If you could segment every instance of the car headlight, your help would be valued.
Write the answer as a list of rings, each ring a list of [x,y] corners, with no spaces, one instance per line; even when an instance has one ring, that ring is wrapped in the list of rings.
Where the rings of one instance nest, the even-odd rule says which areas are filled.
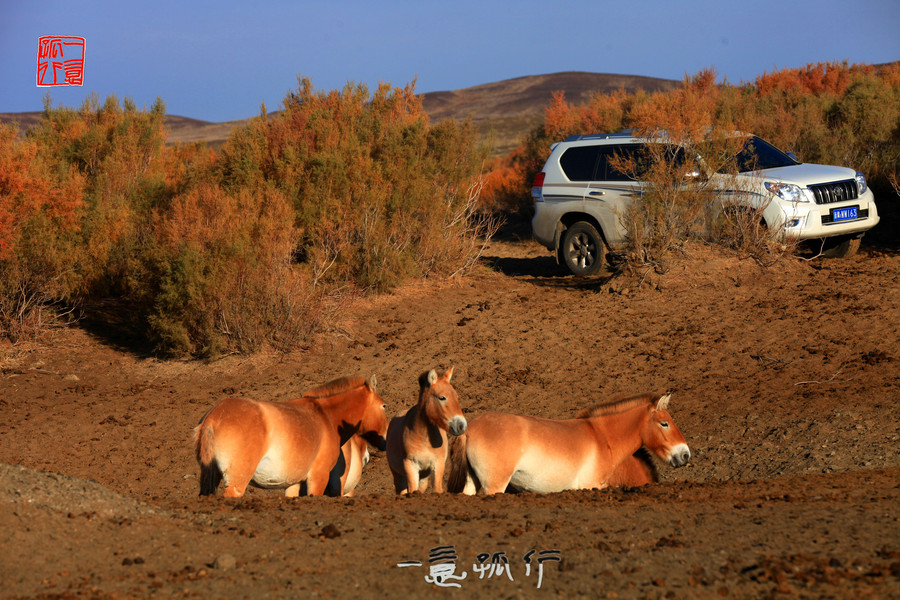
[[[859,196],[863,194],[867,191],[867,185],[865,177],[862,173],[857,171],[855,177],[857,183]]]
[[[765,182],[766,189],[771,193],[788,202],[808,202],[808,199],[804,198],[802,193],[800,187],[794,184],[789,184],[778,182]]]

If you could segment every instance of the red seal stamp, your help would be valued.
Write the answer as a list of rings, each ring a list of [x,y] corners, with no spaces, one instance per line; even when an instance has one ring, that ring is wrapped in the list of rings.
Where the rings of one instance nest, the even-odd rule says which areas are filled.
[[[39,40],[37,67],[37,86],[83,86],[85,47],[85,41],[84,37],[64,36],[41,36]]]

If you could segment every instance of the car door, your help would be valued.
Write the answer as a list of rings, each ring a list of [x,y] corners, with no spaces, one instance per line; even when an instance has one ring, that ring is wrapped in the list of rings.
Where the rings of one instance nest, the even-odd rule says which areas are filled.
[[[589,183],[585,191],[585,203],[586,211],[595,216],[599,221],[608,244],[613,247],[619,245],[624,239],[626,232],[621,220],[628,206],[642,194],[641,185],[637,178],[641,150],[643,145],[639,143],[622,143],[599,146],[594,180]],[[636,169],[620,169],[620,162],[634,162]]]

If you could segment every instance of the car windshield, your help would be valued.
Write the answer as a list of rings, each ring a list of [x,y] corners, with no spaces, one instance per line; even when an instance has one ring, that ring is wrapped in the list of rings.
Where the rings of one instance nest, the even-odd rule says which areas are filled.
[[[736,156],[736,161],[739,172],[744,172],[795,165],[799,163],[775,147],[760,138],[753,136]]]

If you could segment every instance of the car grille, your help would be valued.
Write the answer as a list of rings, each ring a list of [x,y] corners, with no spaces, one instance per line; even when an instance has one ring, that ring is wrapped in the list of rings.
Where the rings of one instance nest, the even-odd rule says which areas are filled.
[[[816,204],[827,204],[857,199],[858,197],[858,188],[855,180],[851,179],[850,180],[814,185],[810,185],[809,188],[813,193]]]
[[[859,209],[857,212],[857,219],[855,220],[860,220],[868,218],[869,209]],[[834,222],[832,214],[822,215],[821,220],[822,224],[829,224]]]

